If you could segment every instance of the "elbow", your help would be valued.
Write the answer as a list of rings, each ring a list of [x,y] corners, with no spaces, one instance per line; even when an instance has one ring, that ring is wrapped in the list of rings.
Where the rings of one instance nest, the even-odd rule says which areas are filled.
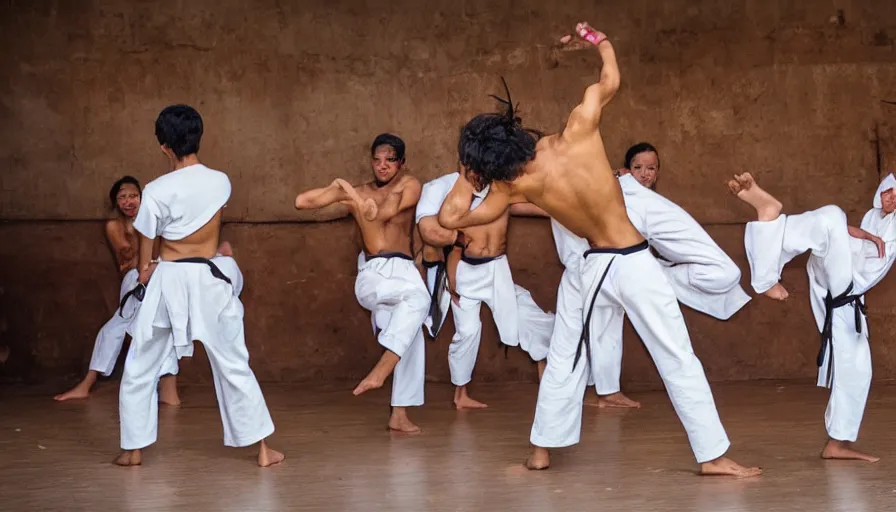
[[[300,195],[296,197],[295,202],[295,208],[298,210],[307,209],[309,208],[308,203],[301,195]]]

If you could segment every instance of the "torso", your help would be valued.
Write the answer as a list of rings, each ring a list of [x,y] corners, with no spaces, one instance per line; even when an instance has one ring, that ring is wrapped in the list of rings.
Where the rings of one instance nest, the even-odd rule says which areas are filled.
[[[116,260],[120,274],[123,275],[129,271],[137,267],[138,247],[139,249],[138,235],[133,226],[133,222],[121,217],[118,217],[109,221],[109,227],[123,233],[126,243],[126,247],[113,247]]]
[[[190,235],[178,241],[173,241],[162,239],[159,257],[163,260],[170,261],[190,257],[214,258],[217,253],[222,222],[223,209],[217,212],[208,223]]]
[[[413,257],[411,235],[415,216],[415,208],[408,208],[389,219],[378,219],[371,221],[365,220],[355,206],[351,204],[351,212],[359,226],[361,233],[365,252],[370,255],[388,253],[398,253]],[[391,194],[401,195],[405,185],[417,179],[410,176],[404,175],[395,178],[391,183],[379,188],[372,182],[356,188],[359,195],[364,199],[373,199],[378,207],[384,204]]]
[[[544,210],[571,232],[587,240],[592,247],[621,248],[638,244],[644,240],[629,220],[620,186],[607,159],[599,132],[595,131],[587,136],[580,136],[572,142],[558,135],[552,135],[542,138],[536,146],[536,158],[528,163],[522,175],[512,183],[513,190]]]
[[[506,252],[506,240],[510,214],[510,210],[508,208],[500,218],[489,224],[465,228],[463,231],[464,236],[465,248],[464,252],[466,256],[478,258],[489,257],[494,257],[502,255]]]

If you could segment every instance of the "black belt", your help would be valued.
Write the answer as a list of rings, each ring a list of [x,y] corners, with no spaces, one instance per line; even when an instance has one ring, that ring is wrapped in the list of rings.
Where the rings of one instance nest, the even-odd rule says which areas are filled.
[[[434,341],[438,335],[442,324],[441,297],[444,293],[447,286],[447,262],[448,256],[453,249],[453,246],[447,246],[442,248],[443,256],[443,260],[434,262],[423,261],[423,265],[427,268],[437,267],[435,280],[431,297],[431,301],[429,315],[432,321],[432,341]]]
[[[386,253],[379,253],[372,255],[365,253],[365,257],[368,262],[373,259],[382,258],[387,258],[385,259],[393,258],[397,258],[406,260],[410,261],[414,261],[413,257],[404,253],[396,252],[390,252]]]
[[[124,318],[123,314],[123,310],[126,303],[131,296],[135,297],[140,303],[144,299],[146,288],[142,283],[138,283],[134,288],[126,293],[122,298],[120,302],[119,309],[119,316]]]
[[[467,256],[464,251],[462,254],[461,260],[466,263],[472,265],[480,265],[488,263],[497,259],[505,255],[502,254],[494,256],[478,257]]]
[[[853,283],[851,283],[844,292],[836,297],[832,297],[830,290],[824,299],[825,315],[823,327],[821,334],[821,344],[817,359],[817,366],[820,368],[823,364],[827,352],[828,364],[828,373],[826,380],[828,387],[832,384],[833,372],[833,362],[832,331],[833,311],[838,308],[852,304],[855,315],[855,325],[856,333],[862,333],[862,317],[866,315],[866,308],[862,299],[863,295],[849,295],[853,288]]]
[[[574,359],[573,366],[574,370],[581,355],[583,345],[590,363],[591,356],[590,323],[596,299],[615,258],[615,256],[608,264],[597,285],[597,287],[591,299],[588,311],[585,318],[581,335]],[[593,254],[603,254],[626,255],[633,254],[650,248],[648,241],[644,241],[635,245],[623,248],[591,248],[583,254],[584,259]]]
[[[213,276],[232,285],[231,279],[227,277],[211,259],[200,257],[190,257],[171,261],[174,263],[200,263],[208,265]]]

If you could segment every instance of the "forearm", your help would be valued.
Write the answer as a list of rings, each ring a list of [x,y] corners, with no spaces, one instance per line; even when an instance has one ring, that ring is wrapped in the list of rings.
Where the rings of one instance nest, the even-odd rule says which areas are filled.
[[[295,204],[295,208],[300,210],[307,209],[316,209],[323,208],[347,199],[347,195],[342,188],[335,182],[328,187],[315,189],[301,193],[296,197]]]
[[[851,226],[847,226],[849,235],[854,238],[865,240],[872,240],[871,234],[864,230],[860,228]]]
[[[418,230],[424,243],[430,246],[437,247],[444,247],[454,244],[457,238],[457,230],[443,228],[438,222],[437,216],[423,217],[418,224]]]
[[[620,82],[620,74],[616,57],[615,52],[610,41],[605,39],[596,46],[603,62],[603,64],[600,75],[600,83],[609,90],[614,92],[618,89]]]

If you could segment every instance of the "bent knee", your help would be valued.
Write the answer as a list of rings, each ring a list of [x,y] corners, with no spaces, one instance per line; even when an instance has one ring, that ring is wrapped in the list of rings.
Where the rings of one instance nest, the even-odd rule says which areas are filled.
[[[728,263],[724,263],[702,266],[691,274],[691,280],[693,284],[707,291],[718,293],[723,293],[740,284],[742,275],[740,269],[732,262]]]
[[[829,228],[845,226],[847,221],[847,217],[844,211],[839,206],[833,205],[827,205],[816,210],[824,224]]]

